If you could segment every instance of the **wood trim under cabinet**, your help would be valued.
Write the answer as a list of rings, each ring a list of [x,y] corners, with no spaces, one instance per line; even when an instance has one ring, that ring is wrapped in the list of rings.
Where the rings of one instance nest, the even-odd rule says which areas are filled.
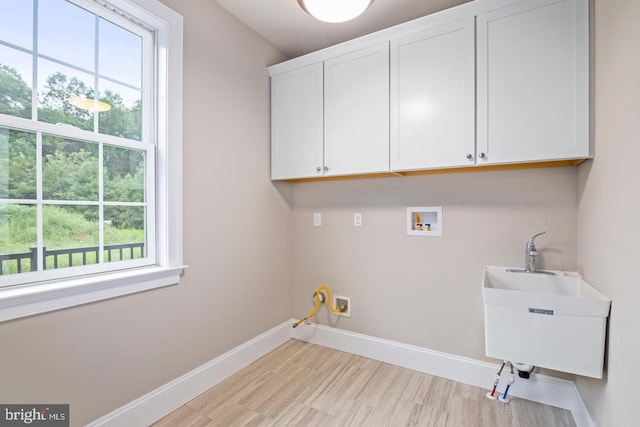
[[[431,169],[424,170],[406,171],[388,172],[367,174],[336,176],[328,176],[313,178],[306,178],[282,180],[283,182],[298,183],[307,182],[330,181],[388,177],[411,176],[453,173],[509,170],[542,168],[575,166],[587,159],[570,159],[566,160],[537,162],[509,164],[478,166],[473,166],[453,168]]]

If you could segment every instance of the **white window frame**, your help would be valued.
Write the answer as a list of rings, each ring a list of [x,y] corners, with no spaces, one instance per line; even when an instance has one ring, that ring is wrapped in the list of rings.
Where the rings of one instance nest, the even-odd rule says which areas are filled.
[[[106,1],[92,0],[101,7],[113,6],[116,10],[134,18],[154,30],[156,39],[156,97],[155,108],[156,154],[155,159],[156,181],[156,192],[151,198],[155,197],[156,215],[156,264],[152,266],[100,273],[68,278],[0,288],[0,322],[167,286],[177,284],[184,269],[182,245],[182,89],[183,17],[157,0],[110,0]]]

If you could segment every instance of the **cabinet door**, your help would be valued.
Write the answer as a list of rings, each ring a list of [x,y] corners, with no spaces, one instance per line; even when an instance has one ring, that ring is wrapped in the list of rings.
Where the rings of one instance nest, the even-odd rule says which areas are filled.
[[[483,161],[488,164],[589,157],[588,105],[588,0],[530,0],[478,16],[478,59],[478,151],[486,154]]]
[[[272,95],[271,175],[272,179],[289,179],[322,176],[323,154],[323,72],[322,63],[319,63],[273,76],[271,80]]]
[[[324,108],[325,120],[324,161],[325,175],[343,175],[389,171],[389,47],[387,42],[379,45],[326,60],[324,65],[325,81],[325,104]]]
[[[392,170],[408,170],[473,165],[475,160],[475,123],[474,26],[474,18],[424,30],[391,41],[391,132],[390,149]]]

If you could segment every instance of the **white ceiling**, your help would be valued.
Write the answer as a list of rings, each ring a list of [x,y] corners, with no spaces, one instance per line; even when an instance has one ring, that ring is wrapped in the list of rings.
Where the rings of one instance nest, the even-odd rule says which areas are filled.
[[[374,0],[371,6],[359,17],[349,22],[332,24],[319,21],[313,18],[299,7],[297,0],[214,0],[220,5],[280,50],[290,58],[296,57],[326,47],[411,20],[470,1],[471,0]]]

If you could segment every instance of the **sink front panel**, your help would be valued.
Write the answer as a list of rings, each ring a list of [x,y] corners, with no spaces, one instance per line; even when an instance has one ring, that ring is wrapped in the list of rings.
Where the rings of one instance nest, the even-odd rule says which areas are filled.
[[[486,355],[498,359],[527,364],[560,371],[602,379],[606,321],[605,317],[574,316],[562,316],[517,310],[492,304],[485,304],[485,337]]]

